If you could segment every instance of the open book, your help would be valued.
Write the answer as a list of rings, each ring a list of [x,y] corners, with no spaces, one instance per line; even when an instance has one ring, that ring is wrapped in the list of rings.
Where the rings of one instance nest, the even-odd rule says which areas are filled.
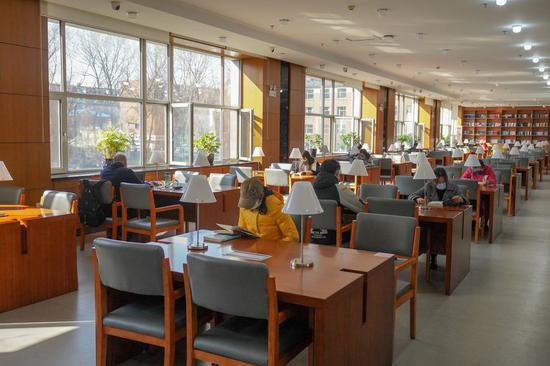
[[[215,230],[215,232],[220,234],[239,235],[242,237],[259,238],[260,238],[260,236],[241,227],[237,226],[226,225],[217,223],[217,225],[223,230]]]

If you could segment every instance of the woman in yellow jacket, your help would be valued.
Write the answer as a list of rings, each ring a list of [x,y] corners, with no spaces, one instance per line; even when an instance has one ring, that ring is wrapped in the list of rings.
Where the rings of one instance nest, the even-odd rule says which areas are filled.
[[[283,213],[282,210],[284,203],[282,197],[278,196],[272,191],[264,187],[260,181],[256,178],[249,178],[242,183],[241,188],[239,204],[240,211],[239,218],[239,226],[257,234],[263,239],[270,240],[299,241],[299,234],[293,221],[289,215]]]

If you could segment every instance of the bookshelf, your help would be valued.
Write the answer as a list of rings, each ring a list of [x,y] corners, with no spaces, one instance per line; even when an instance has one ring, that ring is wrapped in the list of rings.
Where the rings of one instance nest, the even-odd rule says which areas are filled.
[[[464,107],[462,110],[462,122],[463,138],[476,143],[484,141],[491,143],[513,142],[517,140],[522,141],[526,140],[533,142],[541,141],[549,139],[550,124],[550,107],[520,107],[514,108],[508,107],[472,108]]]

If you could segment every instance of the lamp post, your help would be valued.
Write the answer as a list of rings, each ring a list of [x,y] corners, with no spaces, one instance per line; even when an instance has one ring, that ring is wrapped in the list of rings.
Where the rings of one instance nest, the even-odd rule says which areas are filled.
[[[323,210],[310,182],[295,182],[289,196],[281,212],[291,215],[299,215],[301,220],[300,239],[300,257],[292,259],[290,263],[292,268],[308,268],[312,267],[314,263],[308,258],[304,257],[304,218],[307,216],[319,214],[323,213]]]
[[[189,184],[186,191],[182,196],[180,200],[181,202],[194,203],[196,204],[196,241],[188,245],[188,250],[202,251],[207,249],[207,244],[199,242],[200,220],[200,203],[214,203],[216,200],[206,176],[204,175],[195,175],[191,176]]]

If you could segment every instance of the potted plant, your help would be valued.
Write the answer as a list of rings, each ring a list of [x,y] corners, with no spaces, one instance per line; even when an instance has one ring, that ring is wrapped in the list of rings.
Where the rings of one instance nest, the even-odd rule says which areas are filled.
[[[215,133],[210,132],[203,134],[200,138],[195,139],[194,143],[197,150],[202,152],[206,154],[210,165],[213,165],[214,159],[215,154],[219,152],[219,149],[221,144]]]
[[[309,134],[305,136],[305,140],[307,148],[312,148],[319,149],[322,145],[322,138],[320,134]]]
[[[354,145],[358,145],[360,143],[360,139],[358,135],[356,133],[352,132],[347,132],[349,133],[345,133],[341,134],[341,140],[345,147],[346,146],[350,151]]]
[[[124,152],[128,151],[131,145],[131,139],[127,133],[119,129],[115,129],[115,128],[111,126],[104,130],[100,131],[99,134],[100,137],[96,144],[96,149],[103,155],[105,160],[103,164],[108,165],[112,162],[114,155],[118,152]]]
[[[412,135],[413,134],[402,134],[404,135],[399,135],[396,140],[402,145],[406,143],[407,143],[411,146],[413,145],[414,139]]]

